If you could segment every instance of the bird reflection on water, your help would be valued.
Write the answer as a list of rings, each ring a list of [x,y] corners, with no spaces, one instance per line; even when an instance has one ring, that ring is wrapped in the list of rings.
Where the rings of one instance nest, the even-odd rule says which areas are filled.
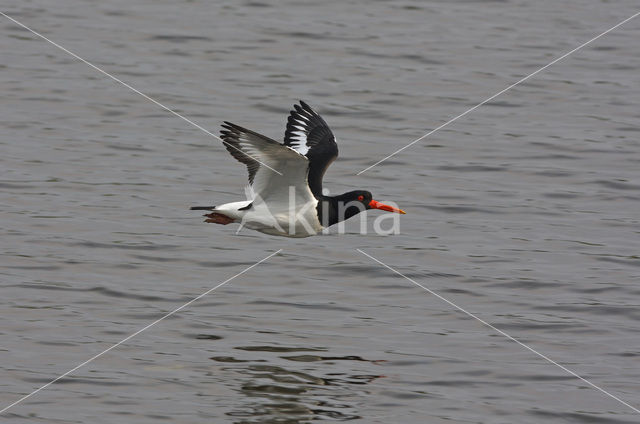
[[[353,401],[363,393],[362,387],[384,376],[380,375],[356,374],[341,372],[345,368],[336,366],[338,361],[379,363],[356,356],[324,356],[320,353],[326,349],[312,348],[290,348],[278,346],[244,346],[235,349],[261,353],[260,358],[253,360],[238,359],[230,356],[218,356],[210,358],[215,361],[230,364],[225,369],[244,375],[246,380],[238,391],[248,398],[246,404],[231,411],[227,415],[236,418],[235,424],[256,423],[276,423],[297,424],[319,419],[327,419],[345,421],[361,418]],[[264,352],[292,353],[306,351],[301,354],[277,357],[280,365],[265,364]],[[304,363],[324,362],[325,366],[323,375],[314,375],[303,371]],[[297,363],[283,367],[282,360]]]

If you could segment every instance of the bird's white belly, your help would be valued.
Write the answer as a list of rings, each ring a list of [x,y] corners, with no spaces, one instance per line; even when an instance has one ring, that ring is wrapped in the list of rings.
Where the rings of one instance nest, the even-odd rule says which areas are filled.
[[[289,237],[308,237],[316,234],[323,229],[318,218],[316,208],[318,202],[314,198],[314,201],[299,207],[295,207],[277,210],[267,208],[262,204],[256,204],[249,210],[238,220],[243,226],[268,234]]]

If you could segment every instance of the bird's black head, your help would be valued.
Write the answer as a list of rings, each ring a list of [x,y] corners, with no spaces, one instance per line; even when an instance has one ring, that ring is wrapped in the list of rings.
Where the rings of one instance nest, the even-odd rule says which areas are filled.
[[[339,214],[339,221],[343,221],[368,209],[370,209],[369,205],[372,200],[372,195],[369,191],[361,190],[355,190],[334,197]]]
[[[329,218],[328,224],[331,225],[343,221],[364,211],[370,209],[377,209],[404,214],[405,212],[395,207],[383,204],[373,200],[371,192],[364,190],[356,190],[329,198],[324,198],[330,203],[326,203],[330,210],[321,212],[321,216]],[[320,208],[323,202],[317,206]],[[328,225],[323,223],[324,226]]]
[[[364,190],[357,190],[349,192],[342,194],[344,195],[339,196],[339,200],[345,203],[352,203],[357,206],[362,205],[363,210],[370,209],[369,204],[373,199],[372,193],[368,191]]]

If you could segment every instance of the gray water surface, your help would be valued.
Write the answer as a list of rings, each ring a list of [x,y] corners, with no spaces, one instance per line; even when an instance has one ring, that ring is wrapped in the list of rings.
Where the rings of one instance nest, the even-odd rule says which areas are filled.
[[[362,187],[406,210],[399,235],[359,234],[359,221],[348,222],[346,233],[291,240],[204,223],[188,206],[242,200],[247,171],[216,140],[2,17],[0,23],[2,107],[0,150],[2,233],[0,382],[1,408],[13,402],[277,250],[282,252],[2,414],[3,423],[305,423],[322,420],[382,423],[638,423],[640,415],[356,251],[363,250],[637,408],[640,388],[640,241],[640,18],[633,20],[361,176],[354,174],[638,11],[634,1],[507,1],[205,2],[31,0],[3,8],[6,13],[215,133],[225,119],[281,140],[289,109],[299,98],[308,102],[327,119],[339,140],[340,156],[326,175],[325,184],[334,194]],[[369,227],[380,213],[369,212]]]

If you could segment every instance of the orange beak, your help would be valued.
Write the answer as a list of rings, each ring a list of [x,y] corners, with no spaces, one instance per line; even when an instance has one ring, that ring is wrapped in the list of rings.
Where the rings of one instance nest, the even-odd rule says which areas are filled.
[[[406,212],[398,208],[384,204],[381,203],[374,200],[370,200],[372,201],[369,204],[369,208],[374,209],[378,209],[390,212],[393,212],[401,214],[406,214]]]

